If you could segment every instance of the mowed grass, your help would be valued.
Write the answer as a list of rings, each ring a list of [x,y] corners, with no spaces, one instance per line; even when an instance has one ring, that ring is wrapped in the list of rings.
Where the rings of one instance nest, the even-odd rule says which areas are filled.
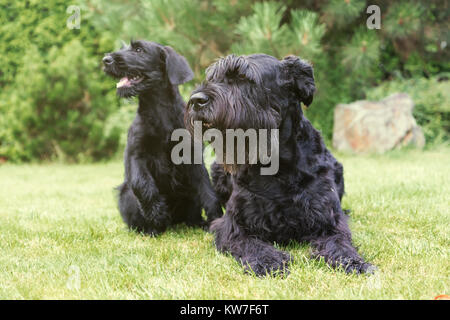
[[[286,248],[294,257],[288,278],[259,278],[244,274],[241,267],[231,256],[218,253],[214,248],[212,235],[198,229],[179,226],[154,239],[128,231],[122,222],[117,209],[113,188],[121,182],[123,173],[122,163],[79,165],[1,165],[0,171],[0,298],[9,299],[431,299],[440,294],[449,294],[450,156],[450,149],[439,149],[432,151],[403,151],[381,156],[354,156],[336,155],[344,163],[347,194],[344,198],[343,208],[351,208],[351,226],[355,243],[367,260],[378,266],[379,270],[374,276],[347,275],[343,272],[330,269],[325,263],[309,260],[310,248],[307,244],[293,244]]]

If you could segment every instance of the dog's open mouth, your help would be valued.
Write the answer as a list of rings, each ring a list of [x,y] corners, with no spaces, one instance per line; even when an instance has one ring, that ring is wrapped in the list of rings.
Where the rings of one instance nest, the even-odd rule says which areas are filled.
[[[138,75],[134,75],[136,76],[128,76],[122,77],[118,83],[116,84],[116,88],[129,87],[141,82],[144,78],[145,77]]]

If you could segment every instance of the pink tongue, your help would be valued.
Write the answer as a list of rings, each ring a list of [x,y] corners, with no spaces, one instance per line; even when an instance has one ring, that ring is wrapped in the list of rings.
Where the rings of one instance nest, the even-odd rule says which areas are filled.
[[[122,77],[124,78],[121,78],[119,82],[116,85],[117,88],[124,87],[122,86],[127,86],[131,85],[131,84],[128,78],[126,77]]]

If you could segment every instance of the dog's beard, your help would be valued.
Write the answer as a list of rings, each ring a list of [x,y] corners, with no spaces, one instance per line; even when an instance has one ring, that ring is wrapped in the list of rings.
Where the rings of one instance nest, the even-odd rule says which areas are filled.
[[[139,94],[138,93],[134,88],[130,87],[126,87],[124,88],[118,88],[116,91],[117,95],[122,98],[130,98],[135,96]]]
[[[212,113],[208,111],[209,112],[201,112],[203,113],[193,112],[189,105],[188,104],[187,111],[186,109],[184,120],[186,129],[193,135],[194,133],[194,123],[199,120],[202,124],[202,133],[208,129],[217,129],[217,125],[215,125],[214,121],[212,118]]]

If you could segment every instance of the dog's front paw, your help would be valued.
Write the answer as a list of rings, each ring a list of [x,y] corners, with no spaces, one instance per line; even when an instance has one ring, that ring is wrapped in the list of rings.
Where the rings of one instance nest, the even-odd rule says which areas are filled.
[[[154,236],[164,231],[171,223],[171,216],[168,211],[167,204],[163,201],[153,201],[152,203],[145,206],[140,206],[140,212],[145,221],[145,227],[144,231],[146,234]]]
[[[377,267],[369,263],[359,260],[352,260],[352,259],[341,264],[344,268],[346,273],[367,274],[373,274],[377,271]]]
[[[155,227],[151,225],[147,225],[146,227],[145,225],[144,232],[145,234],[152,237],[155,237],[164,231],[164,230],[159,229],[159,230],[155,228]]]
[[[156,224],[160,224],[164,222],[165,220],[169,219],[170,215],[169,216],[168,211],[167,204],[163,201],[153,201],[153,202],[145,206],[141,206],[141,212],[144,218],[148,221],[152,222]]]
[[[254,273],[258,276],[275,275],[280,275],[287,276],[289,273],[288,266],[287,266],[291,259],[291,257],[288,253],[280,251],[275,251],[270,255],[254,257],[252,259],[248,259],[244,266],[245,271],[249,273]]]
[[[211,221],[202,221],[199,225],[199,227],[203,229],[203,231],[210,232]]]
[[[218,204],[216,205],[215,205],[211,208],[205,208],[205,213],[207,217],[207,221],[209,225],[213,220],[214,220],[223,216],[223,212],[222,207]]]

